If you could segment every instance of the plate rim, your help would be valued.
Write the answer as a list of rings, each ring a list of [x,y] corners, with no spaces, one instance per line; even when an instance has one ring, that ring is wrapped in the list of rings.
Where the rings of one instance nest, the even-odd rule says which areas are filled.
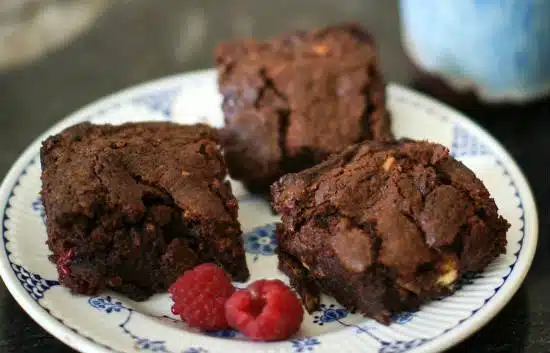
[[[458,121],[469,130],[482,135],[495,154],[504,165],[515,183],[524,207],[524,231],[523,245],[511,270],[504,282],[490,300],[475,313],[452,328],[413,350],[416,353],[440,352],[463,341],[488,323],[511,299],[523,283],[532,263],[537,246],[539,229],[538,212],[532,190],[526,177],[514,159],[499,141],[485,129],[464,114],[445,104],[412,89],[395,83],[388,83],[386,89],[389,96],[393,90],[398,94],[411,97],[423,105],[429,106]],[[47,129],[30,143],[11,166],[0,187],[0,220],[4,220],[5,213],[13,191],[26,167],[36,155],[42,141],[48,136],[66,127],[83,120],[95,106],[107,106],[126,96],[135,96],[142,92],[146,92],[157,86],[167,86],[179,83],[183,79],[188,79],[214,73],[213,68],[195,71],[185,72],[156,79],[125,88],[93,101],[61,119]],[[13,272],[6,251],[0,255],[0,274],[11,295],[33,320],[49,333],[67,345],[78,351],[93,353],[111,353],[117,351],[65,326],[62,321],[49,314],[47,310],[31,299]],[[1,244],[5,244],[6,225],[2,223],[2,237]],[[525,210],[530,210],[527,217]],[[528,244],[524,241],[528,238]]]
[[[390,82],[387,89],[397,91],[402,94],[412,96],[425,104],[432,105],[443,111],[445,115],[451,115],[470,130],[486,137],[488,143],[499,158],[507,171],[511,174],[511,178],[515,183],[520,196],[520,200],[523,204],[524,236],[521,240],[522,246],[517,254],[517,258],[505,280],[496,293],[475,313],[452,328],[419,347],[415,348],[410,352],[419,353],[427,353],[440,352],[450,348],[465,340],[483,327],[498,314],[517,292],[525,280],[533,261],[537,247],[539,231],[539,220],[538,211],[532,190],[528,180],[518,164],[512,156],[496,138],[487,130],[466,115],[446,104],[415,90]],[[525,214],[527,209],[531,210],[528,218]],[[529,245],[524,241],[529,237]]]

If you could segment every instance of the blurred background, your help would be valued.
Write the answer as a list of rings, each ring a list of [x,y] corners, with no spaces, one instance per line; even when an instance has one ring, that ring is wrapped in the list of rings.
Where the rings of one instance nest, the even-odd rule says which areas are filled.
[[[510,78],[513,88],[530,86],[534,76],[543,87],[550,67],[549,11],[550,1],[544,0],[403,0],[400,7],[398,0],[149,0],[0,0],[0,179],[6,174],[10,166],[29,143],[51,125],[86,104],[123,88],[162,76],[213,67],[212,51],[219,41],[243,37],[267,38],[295,29],[307,29],[338,22],[357,21],[370,30],[377,41],[382,69],[387,80],[420,89],[445,100],[474,118],[501,141],[523,168],[535,192],[541,216],[541,238],[538,248],[548,250],[550,191],[547,165],[550,158],[547,136],[550,120],[550,103],[537,95],[512,106],[505,100],[494,106],[477,101],[474,94],[468,90],[459,94],[442,84],[434,74],[468,75],[472,84],[487,82],[488,72]],[[539,253],[525,285],[498,317],[479,333],[453,351],[546,353],[550,351],[550,311],[548,269],[550,258]],[[73,352],[39,328],[21,309],[0,282],[0,352]],[[489,70],[512,52],[534,54],[526,59],[520,55],[513,68]],[[403,48],[402,23],[407,25],[408,50],[416,58],[414,66]],[[502,87],[493,80],[488,85],[497,90]]]
[[[354,20],[363,22],[367,20],[375,35],[399,33],[392,29],[397,21],[397,1],[388,1],[387,5],[380,6],[376,1],[350,0],[340,2],[327,0],[305,1],[283,1],[271,2],[248,0],[228,1],[206,0],[185,1],[163,0],[159,1],[141,0],[2,0],[0,4],[0,68],[6,70],[25,65],[34,60],[48,56],[63,56],[86,47],[86,52],[76,59],[82,60],[81,64],[100,64],[128,58],[130,67],[148,64],[159,73],[169,73],[184,67],[190,69],[210,66],[213,46],[220,40],[249,36],[265,39],[290,29],[309,28],[335,22]],[[390,58],[400,51],[399,46],[382,45],[382,56]],[[71,44],[76,40],[83,44]],[[397,73],[405,74],[403,68]]]
[[[437,0],[299,0],[231,0],[0,0],[0,129],[11,132],[9,139],[0,139],[0,170],[5,172],[18,153],[36,136],[54,122],[93,100],[126,87],[158,77],[213,66],[212,51],[219,41],[245,37],[266,39],[291,30],[312,28],[329,24],[350,21],[359,22],[371,31],[377,42],[382,69],[388,81],[409,85],[449,102],[476,118],[481,113],[477,106],[471,107],[473,95],[468,87],[459,94],[441,83],[434,74],[438,73],[451,78],[453,82],[479,84],[497,95],[505,91],[525,93],[531,88],[550,92],[550,0],[451,0],[442,2]],[[536,104],[529,108],[529,114],[535,114],[548,106]],[[416,60],[414,65],[405,53],[403,42]],[[522,96],[525,100],[540,99],[540,94]],[[494,120],[480,122],[490,128]],[[505,108],[505,116],[514,116]]]
[[[16,156],[36,136],[56,121],[91,101],[128,86],[162,76],[190,70],[213,67],[213,48],[219,41],[248,36],[264,39],[298,28],[308,28],[346,21],[357,21],[366,25],[378,40],[383,69],[389,81],[408,82],[412,72],[401,47],[397,1],[353,0],[338,1],[328,0],[280,0],[276,1],[238,0],[233,1],[199,0],[0,0],[0,129],[12,132],[10,140],[0,138],[0,170],[5,172]]]
[[[3,0],[0,4],[0,69],[8,69],[14,66],[19,66],[41,57],[48,52],[68,43],[78,35],[88,29],[94,21],[107,7],[109,0]]]

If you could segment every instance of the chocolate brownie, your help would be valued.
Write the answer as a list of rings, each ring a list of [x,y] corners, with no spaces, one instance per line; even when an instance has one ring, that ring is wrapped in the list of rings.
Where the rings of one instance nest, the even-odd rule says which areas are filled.
[[[499,255],[505,252],[508,222],[498,214],[497,206],[480,180],[464,165],[450,156],[446,148],[437,144],[407,140],[390,142],[367,141],[347,148],[319,165],[296,174],[287,174],[272,186],[273,207],[282,215],[282,222],[277,229],[279,262],[279,268],[288,275],[310,311],[317,309],[319,292],[330,294],[348,309],[358,311],[383,323],[388,323],[391,315],[396,312],[413,309],[429,299],[451,293],[456,282],[465,273],[481,270]]]
[[[385,106],[385,85],[379,66],[374,42],[371,36],[357,25],[338,25],[306,32],[302,31],[282,36],[267,42],[244,40],[218,44],[215,55],[219,76],[218,81],[223,100],[222,106],[225,117],[225,127],[222,131],[222,142],[230,174],[234,179],[241,180],[250,190],[269,193],[269,186],[280,177],[289,172],[296,172],[319,163],[331,154],[362,140],[391,138],[390,118]]]
[[[48,246],[53,253],[52,260],[56,263],[60,282],[75,293],[92,294],[107,288],[123,293],[134,299],[143,299],[156,292],[164,291],[182,272],[202,262],[216,262],[226,269],[236,280],[247,280],[249,273],[246,264],[237,212],[238,206],[226,178],[226,166],[218,149],[216,132],[205,125],[183,126],[165,122],[125,124],[118,126],[83,123],[72,127],[44,141],[41,150],[42,180],[42,197],[47,218]]]

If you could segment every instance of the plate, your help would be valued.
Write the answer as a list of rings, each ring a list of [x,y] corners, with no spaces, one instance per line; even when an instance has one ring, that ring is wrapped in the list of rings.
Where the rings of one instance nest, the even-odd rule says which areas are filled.
[[[388,104],[394,118],[394,131],[397,135],[434,141],[448,146],[452,154],[472,169],[484,182],[494,198],[502,215],[511,223],[506,253],[489,265],[485,271],[463,279],[454,295],[433,301],[415,312],[406,312],[395,316],[389,327],[346,311],[330,298],[322,298],[322,310],[305,317],[300,333],[286,341],[271,343],[254,343],[232,330],[205,334],[188,328],[170,313],[170,300],[167,294],[159,294],[144,302],[135,302],[115,293],[104,293],[91,297],[71,294],[57,282],[55,266],[48,261],[43,207],[39,197],[40,183],[39,149],[41,141],[48,136],[76,123],[87,120],[97,123],[158,120],[186,123],[205,122],[215,126],[223,125],[215,71],[208,70],[163,79],[129,89],[89,105],[56,125],[36,140],[23,154],[11,169],[0,189],[0,218],[2,222],[0,269],[3,280],[19,304],[42,326],[62,341],[80,351],[90,353],[122,352],[215,353],[237,352],[324,353],[339,351],[362,353],[439,352],[459,342],[477,330],[498,312],[518,289],[530,266],[537,243],[538,219],[533,197],[525,178],[510,156],[495,139],[466,117],[428,98],[396,85],[388,85]],[[240,201],[239,218],[243,228],[248,262],[253,279],[269,277],[287,279],[277,270],[273,230],[277,217],[273,216],[267,203],[251,195],[237,182],[233,182],[235,195]]]

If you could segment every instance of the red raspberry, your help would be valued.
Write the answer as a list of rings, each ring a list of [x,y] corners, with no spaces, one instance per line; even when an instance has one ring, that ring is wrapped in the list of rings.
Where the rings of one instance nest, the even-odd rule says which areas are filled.
[[[250,338],[256,340],[263,340],[267,341],[276,340],[281,340],[289,337],[298,331],[303,320],[304,311],[299,300],[291,289],[282,282],[278,280],[260,280],[251,284],[247,289],[236,291],[225,304],[226,314],[227,320],[230,326],[240,331]]]
[[[70,249],[57,258],[57,263],[58,273],[61,280],[70,275],[71,271],[70,264],[74,256],[74,248],[70,248]]]
[[[173,283],[168,290],[174,303],[172,307],[172,311],[175,315],[179,315],[189,326],[198,328],[204,330],[217,330],[229,327],[225,316],[224,305],[228,298],[232,295],[235,290],[228,275],[219,267],[214,264],[208,263],[199,265],[192,270],[188,270]]]

